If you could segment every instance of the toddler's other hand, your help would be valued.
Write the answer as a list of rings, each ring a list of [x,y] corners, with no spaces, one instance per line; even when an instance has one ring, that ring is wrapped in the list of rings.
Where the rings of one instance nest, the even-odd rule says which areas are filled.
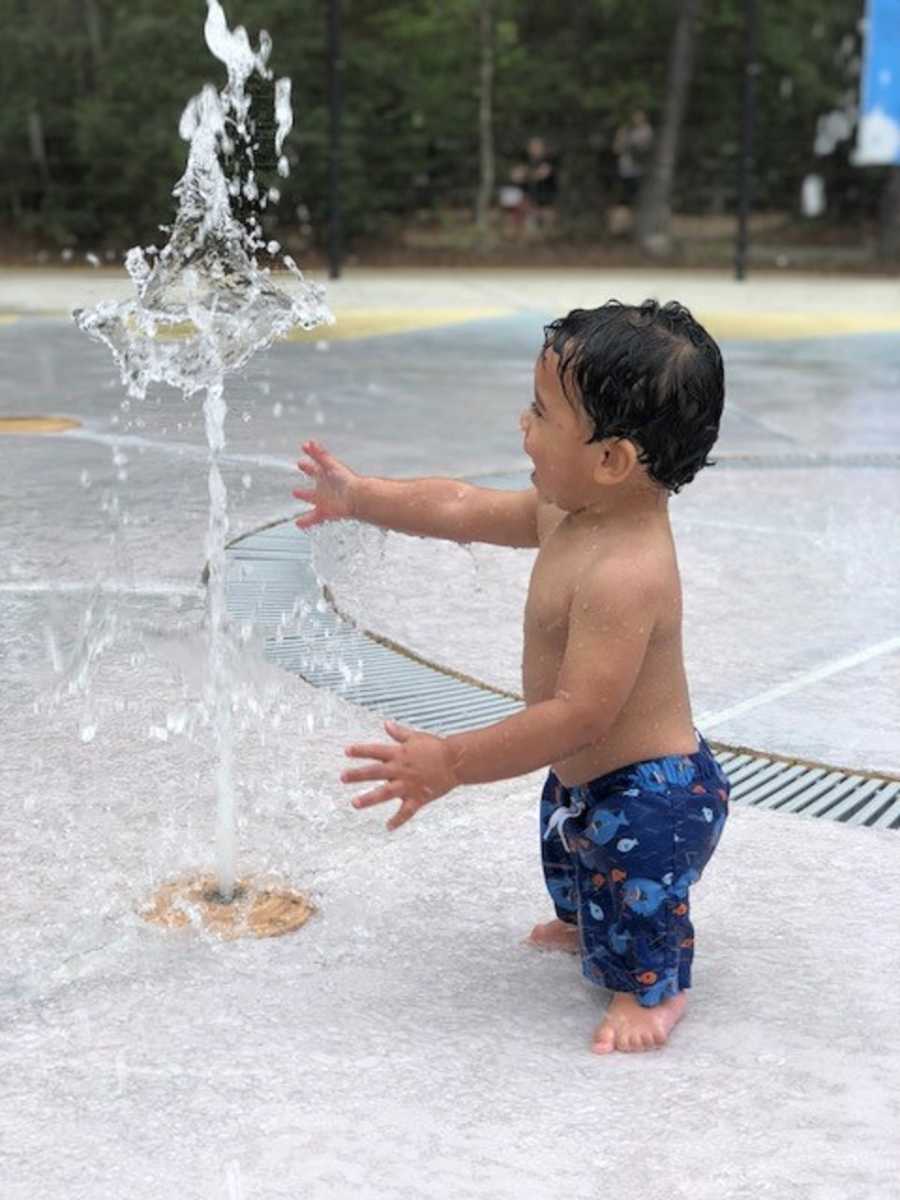
[[[353,745],[346,749],[345,756],[377,760],[377,765],[342,772],[341,781],[347,783],[377,780],[387,781],[384,785],[353,800],[354,808],[365,808],[394,799],[400,799],[402,805],[387,823],[388,830],[394,830],[409,820],[425,805],[452,790],[458,783],[448,743],[445,739],[407,729],[392,721],[387,721],[384,728],[397,745],[383,744]]]
[[[313,486],[296,488],[292,493],[295,498],[313,504],[313,509],[296,519],[295,524],[302,529],[307,529],[326,521],[351,517],[353,513],[353,495],[354,485],[359,476],[336,458],[317,442],[311,440],[303,443],[302,448],[307,457],[299,459],[298,468],[310,478]]]

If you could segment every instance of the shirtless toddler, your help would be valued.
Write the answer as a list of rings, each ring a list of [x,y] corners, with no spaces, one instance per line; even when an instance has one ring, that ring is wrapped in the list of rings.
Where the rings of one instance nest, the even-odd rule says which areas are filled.
[[[292,494],[314,506],[296,521],[301,528],[344,517],[419,536],[538,549],[525,610],[522,713],[473,732],[441,738],[386,722],[390,743],[349,746],[346,755],[370,763],[342,774],[343,783],[378,785],[352,801],[357,809],[399,800],[387,828],[395,829],[454,787],[506,779],[550,767],[541,802],[541,846],[544,875],[557,918],[535,926],[527,940],[536,947],[580,953],[584,977],[614,993],[591,1042],[595,1053],[661,1047],[685,1010],[695,935],[689,917],[689,892],[718,843],[727,812],[729,784],[693,723],[682,655],[680,583],[667,499],[696,475],[717,438],[724,397],[723,363],[715,342],[680,304],[628,306],[612,301],[594,310],[576,310],[549,325],[534,370],[534,400],[520,419],[525,451],[534,465],[531,488],[514,493],[444,479],[397,481],[359,476],[311,440],[298,466],[311,480]]]

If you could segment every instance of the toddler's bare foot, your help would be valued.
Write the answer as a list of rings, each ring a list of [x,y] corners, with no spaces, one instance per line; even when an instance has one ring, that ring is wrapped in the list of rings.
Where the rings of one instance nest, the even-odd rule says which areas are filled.
[[[579,953],[580,947],[577,927],[556,919],[547,922],[535,925],[526,941],[530,944],[544,950],[560,950],[574,954]]]
[[[615,993],[603,1021],[594,1033],[592,1048],[594,1053],[603,1054],[616,1050],[629,1052],[657,1048],[665,1044],[669,1034],[683,1014],[687,1001],[686,993],[682,992],[668,998],[652,1008],[642,1007],[631,993]]]

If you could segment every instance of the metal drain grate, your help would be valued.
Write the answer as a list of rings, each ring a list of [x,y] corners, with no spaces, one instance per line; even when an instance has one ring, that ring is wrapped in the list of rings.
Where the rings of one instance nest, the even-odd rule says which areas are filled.
[[[231,616],[240,622],[251,622],[264,636],[264,654],[272,662],[299,675],[312,685],[335,691],[349,701],[430,732],[446,734],[490,724],[523,708],[522,702],[446,672],[379,641],[339,616],[323,597],[312,568],[310,539],[289,522],[254,533],[231,544],[228,551],[227,603]],[[303,628],[301,633],[285,632],[298,624]]]
[[[847,772],[821,765],[812,765],[717,748],[716,755],[732,785],[731,800],[756,807],[831,819],[851,824],[894,829],[900,828],[900,781]]]
[[[523,708],[522,701],[438,668],[357,628],[334,611],[321,592],[311,561],[311,540],[289,520],[238,539],[228,548],[227,606],[233,619],[251,623],[264,637],[264,654],[269,661],[378,714],[436,734],[450,734],[491,724]],[[736,750],[713,743],[713,748],[732,784],[732,800],[749,806],[885,829],[900,829],[900,781]],[[521,485],[520,476],[495,476],[478,481],[488,486]]]

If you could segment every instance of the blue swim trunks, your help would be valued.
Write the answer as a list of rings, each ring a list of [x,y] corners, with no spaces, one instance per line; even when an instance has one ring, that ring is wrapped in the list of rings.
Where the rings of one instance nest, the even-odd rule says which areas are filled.
[[[669,756],[621,768],[582,786],[566,789],[551,771],[543,790],[540,815],[542,859],[545,879],[559,919],[579,927],[583,973],[588,980],[615,991],[634,993],[641,1006],[650,1007],[690,986],[695,934],[689,916],[689,887],[699,879],[720,838],[728,810],[729,782],[705,741],[700,737],[696,754]]]

